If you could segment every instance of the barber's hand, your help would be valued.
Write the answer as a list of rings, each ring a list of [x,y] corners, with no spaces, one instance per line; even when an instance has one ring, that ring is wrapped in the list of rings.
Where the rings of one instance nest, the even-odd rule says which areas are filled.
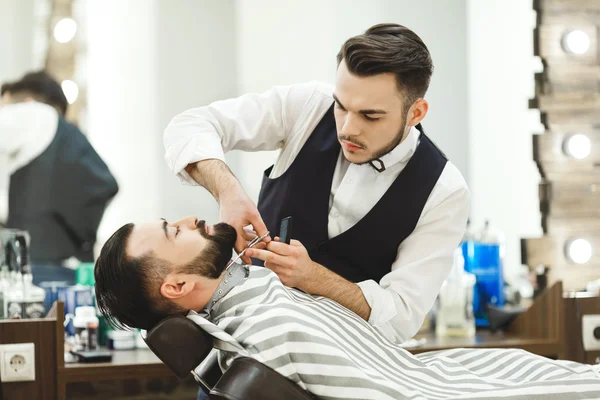
[[[280,242],[277,236],[274,241],[267,244],[266,250],[252,249],[247,250],[245,254],[263,260],[265,266],[277,274],[284,285],[297,288],[306,291],[311,279],[314,279],[319,269],[324,267],[312,261],[305,247],[298,240],[291,240],[290,245]]]
[[[258,234],[252,229],[248,227],[247,227],[245,228],[244,229],[244,234],[247,239],[248,237],[250,241],[253,240],[258,237]],[[253,245],[253,248],[258,249],[265,249],[267,245],[266,239],[265,239]],[[271,240],[269,236],[269,241]]]
[[[220,198],[220,220],[233,226],[237,232],[237,237],[234,249],[239,254],[246,246],[249,241],[256,237],[256,235],[261,236],[267,233],[267,228],[260,215],[256,206],[244,191],[241,186],[231,190]],[[247,264],[251,263],[250,257],[247,252],[242,256],[242,261]],[[263,242],[268,243],[272,240],[268,236]],[[244,229],[250,225],[254,229]]]

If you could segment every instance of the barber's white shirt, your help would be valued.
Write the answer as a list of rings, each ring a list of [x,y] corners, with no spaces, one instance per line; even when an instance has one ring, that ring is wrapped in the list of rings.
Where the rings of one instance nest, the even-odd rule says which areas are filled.
[[[5,222],[8,215],[8,188],[10,176],[17,170],[26,165],[42,153],[50,144],[54,138],[58,124],[58,113],[53,107],[39,102],[32,101],[0,106],[0,222]]]
[[[233,150],[256,151],[282,149],[271,175],[273,179],[287,170],[318,123],[332,104],[333,87],[324,83],[310,82],[296,85],[275,87],[266,92],[246,94],[238,98],[215,102],[207,106],[185,111],[173,119],[164,133],[165,157],[169,168],[186,184],[197,184],[184,170],[188,164],[207,159],[218,159],[224,161],[224,153]],[[454,250],[461,240],[468,215],[469,191],[461,174],[452,163],[448,162],[426,203],[414,232],[399,245],[396,261],[390,266],[390,272],[378,282],[371,280],[358,283],[371,309],[369,323],[376,327],[389,339],[400,342],[411,338],[419,329],[426,314],[431,308],[443,282],[452,267]],[[331,189],[328,229],[330,238],[340,234],[355,224],[370,210],[389,188],[414,153],[419,140],[419,131],[413,127],[406,139],[390,153],[381,158],[387,169],[380,174],[369,165],[357,165],[349,163],[340,152]]]

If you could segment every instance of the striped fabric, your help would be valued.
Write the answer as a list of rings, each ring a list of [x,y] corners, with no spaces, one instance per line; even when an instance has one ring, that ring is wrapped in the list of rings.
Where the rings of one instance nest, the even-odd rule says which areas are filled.
[[[225,370],[236,356],[249,356],[267,365],[296,383],[319,399],[375,399],[379,400],[418,399],[600,399],[600,367],[562,361],[555,361],[520,350],[492,349],[457,349],[425,353],[416,356],[386,339],[364,320],[340,305],[326,298],[313,296],[285,287],[274,273],[265,268],[251,266],[248,278],[233,289],[212,309],[210,321],[193,312],[187,316],[215,337],[215,347],[221,350],[221,367]]]

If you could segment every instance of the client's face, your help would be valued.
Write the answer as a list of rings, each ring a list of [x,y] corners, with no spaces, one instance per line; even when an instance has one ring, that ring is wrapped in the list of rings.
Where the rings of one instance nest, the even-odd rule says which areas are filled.
[[[129,239],[126,251],[129,256],[136,258],[151,252],[159,258],[169,262],[175,266],[189,265],[195,262],[201,263],[203,258],[207,261],[214,262],[218,265],[225,263],[230,259],[236,238],[236,231],[231,225],[220,223],[212,226],[206,225],[204,221],[200,221],[195,217],[187,217],[174,222],[169,222],[163,219],[143,224],[135,225]],[[200,267],[198,273],[202,272]]]

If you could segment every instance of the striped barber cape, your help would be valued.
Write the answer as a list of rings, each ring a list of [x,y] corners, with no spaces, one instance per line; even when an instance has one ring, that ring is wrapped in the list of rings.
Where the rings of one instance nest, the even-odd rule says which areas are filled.
[[[296,383],[319,399],[371,399],[375,400],[422,399],[600,399],[600,367],[565,361],[555,361],[520,350],[494,349],[455,349],[414,355],[383,337],[378,331],[357,315],[335,302],[323,297],[310,295],[284,286],[273,272],[265,268],[250,266],[248,277],[232,289],[213,308],[208,319],[192,311],[187,316],[213,336],[215,347],[219,349],[221,369],[226,369],[235,357],[246,356],[260,361]]]

